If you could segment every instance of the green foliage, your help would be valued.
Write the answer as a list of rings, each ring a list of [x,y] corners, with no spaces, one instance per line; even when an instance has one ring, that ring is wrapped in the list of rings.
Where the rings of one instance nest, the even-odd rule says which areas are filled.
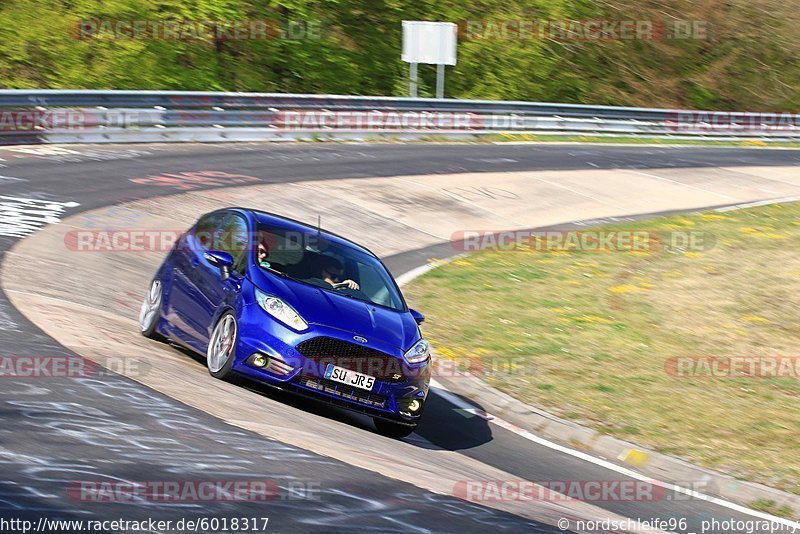
[[[408,67],[400,61],[401,20],[440,20],[460,23],[458,65],[447,69],[447,97],[724,109],[789,110],[800,108],[800,64],[799,13],[789,2],[730,0],[665,0],[622,0],[612,4],[598,0],[481,0],[467,4],[454,0],[324,0],[4,0],[0,6],[0,87],[14,88],[176,89],[392,95],[406,95]],[[311,33],[306,35],[295,26],[292,35],[268,39],[232,40],[210,38],[202,40],[117,39],[108,35],[79,40],[78,26],[81,20],[270,21],[270,28],[286,27],[287,21],[309,25]],[[696,39],[623,40],[561,39],[538,35],[520,38],[499,33],[500,21],[562,21],[571,20],[674,20],[703,21],[708,34]],[[435,84],[435,66],[420,65],[420,95],[431,95]],[[468,32],[470,21],[484,30]]]

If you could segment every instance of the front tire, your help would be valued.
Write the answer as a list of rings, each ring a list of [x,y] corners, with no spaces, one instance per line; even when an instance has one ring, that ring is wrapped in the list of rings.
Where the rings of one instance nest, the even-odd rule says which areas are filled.
[[[139,320],[140,331],[145,337],[160,341],[164,339],[156,330],[161,316],[161,310],[163,299],[163,286],[160,280],[156,279],[152,281],[150,289],[146,295],[140,311]]]
[[[418,425],[405,425],[378,418],[373,418],[374,424],[379,433],[385,436],[397,439],[406,437],[415,431]]]
[[[235,315],[230,310],[221,316],[214,329],[210,338],[207,353],[207,364],[209,372],[213,377],[223,380],[228,380],[233,376],[232,368],[234,360],[235,350],[238,339],[238,324]]]

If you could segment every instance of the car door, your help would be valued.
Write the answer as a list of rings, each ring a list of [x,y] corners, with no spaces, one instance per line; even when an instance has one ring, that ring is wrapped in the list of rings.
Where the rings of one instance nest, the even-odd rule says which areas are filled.
[[[201,247],[195,259],[196,267],[190,280],[196,301],[191,322],[197,325],[198,339],[205,350],[216,320],[223,308],[228,307],[236,309],[246,268],[247,255],[250,250],[248,236],[248,227],[246,219],[236,212],[223,212],[211,241],[200,241]],[[228,277],[224,279],[219,268],[211,264],[206,258],[204,252],[213,251],[230,253],[234,261]]]
[[[184,236],[179,244],[180,251],[176,256],[174,266],[175,273],[172,300],[173,317],[170,321],[181,330],[178,335],[181,341],[200,352],[204,352],[215,320],[223,305],[231,303],[240,290],[243,273],[242,265],[247,249],[247,223],[243,217],[233,212],[221,211],[203,216],[191,231]],[[205,253],[210,251],[227,252],[234,257],[234,268],[227,279],[223,279],[220,269],[209,262]]]
[[[173,258],[173,280],[170,294],[168,316],[169,321],[176,329],[175,333],[180,341],[198,350],[202,350],[202,326],[197,319],[202,316],[199,303],[201,299],[197,289],[197,270],[200,264],[200,259],[207,245],[211,242],[216,229],[222,226],[224,212],[214,212],[201,217],[195,225],[186,233],[182,236],[177,245]]]

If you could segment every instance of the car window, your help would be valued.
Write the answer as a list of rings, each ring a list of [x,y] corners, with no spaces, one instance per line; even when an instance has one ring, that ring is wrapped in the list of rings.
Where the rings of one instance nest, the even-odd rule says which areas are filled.
[[[298,264],[303,260],[305,253],[301,235],[294,233],[279,233],[270,231],[265,228],[260,233],[260,242],[266,249],[268,253],[268,259],[270,263],[283,266],[290,266]]]
[[[247,253],[249,249],[248,228],[246,220],[239,214],[232,212],[226,212],[222,220],[222,238],[219,243],[220,250],[230,253],[234,259],[233,267],[237,272],[242,273],[246,267],[247,257]]]
[[[247,263],[247,253],[250,249],[249,244],[247,223],[245,218],[234,212],[217,212],[201,217],[194,230],[197,241],[204,250],[227,252],[233,257],[233,267],[236,272],[243,273]]]
[[[392,307],[391,295],[383,279],[374,266],[362,263],[357,263],[357,267],[359,272],[358,276],[362,291],[371,296],[373,301],[382,305]]]
[[[214,250],[215,234],[221,229],[224,212],[216,212],[202,216],[195,227],[194,231],[195,237],[202,248],[206,250]]]
[[[318,287],[322,289],[397,310],[403,310],[405,305],[395,283],[388,272],[378,259],[354,246],[348,246],[326,238],[315,231],[289,231],[272,225],[258,224],[259,248],[262,252],[263,260],[258,260],[258,251],[254,252],[258,264],[263,268],[280,273],[295,280]],[[356,283],[359,287],[336,287],[323,277],[326,272],[338,286],[349,280]]]

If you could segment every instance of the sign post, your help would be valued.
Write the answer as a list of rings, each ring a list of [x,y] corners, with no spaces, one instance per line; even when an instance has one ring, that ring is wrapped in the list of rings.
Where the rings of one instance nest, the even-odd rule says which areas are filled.
[[[410,63],[410,85],[409,90],[411,98],[418,98],[418,63]]]
[[[444,98],[444,86],[445,68],[445,64],[437,64],[437,73],[436,94],[436,98]]]
[[[437,65],[436,98],[444,98],[444,90],[445,65],[455,66],[456,62],[457,32],[457,25],[453,23],[418,21],[403,21],[403,49],[401,59],[410,64],[410,76],[409,91],[412,98],[417,98],[418,78],[418,63]]]

